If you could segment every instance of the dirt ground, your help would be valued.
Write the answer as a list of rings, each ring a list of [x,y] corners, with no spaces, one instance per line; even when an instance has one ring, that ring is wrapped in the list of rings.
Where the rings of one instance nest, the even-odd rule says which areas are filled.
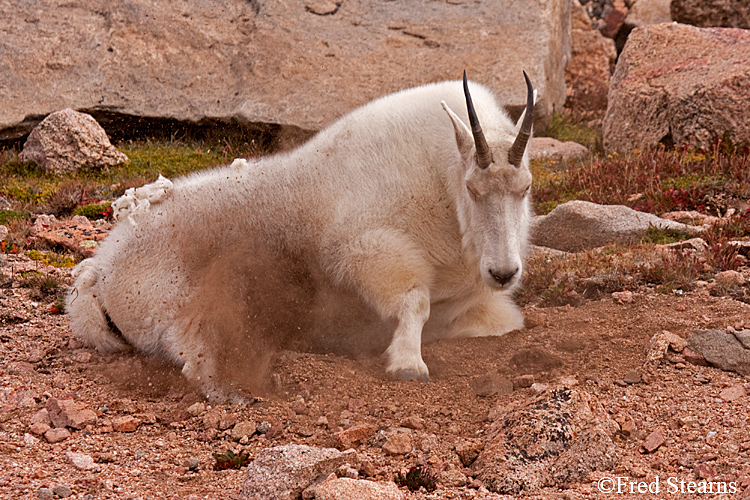
[[[750,378],[710,367],[692,365],[674,356],[650,373],[641,372],[651,336],[666,330],[685,338],[694,329],[750,326],[750,306],[727,298],[712,297],[705,288],[681,295],[668,295],[646,290],[624,304],[610,297],[575,307],[525,308],[527,327],[501,337],[440,341],[425,345],[422,352],[433,377],[430,383],[386,381],[379,357],[351,358],[329,354],[282,352],[276,356],[269,384],[274,390],[248,405],[194,405],[202,400],[183,380],[178,369],[135,353],[102,356],[73,339],[66,316],[49,312],[52,304],[29,297],[29,290],[14,283],[0,290],[0,498],[40,498],[50,494],[45,488],[68,487],[71,494],[66,498],[161,499],[236,498],[243,482],[244,470],[214,470],[213,453],[244,452],[251,458],[267,447],[292,443],[329,446],[335,432],[367,422],[381,429],[403,426],[412,427],[413,451],[404,455],[388,455],[374,438],[356,448],[369,461],[368,478],[388,481],[418,464],[449,477],[434,492],[402,490],[407,498],[499,498],[475,481],[454,452],[457,443],[482,438],[489,425],[489,411],[529,401],[544,386],[572,385],[602,403],[623,430],[614,438],[621,461],[614,471],[597,471],[586,481],[542,490],[529,496],[540,498],[750,498]],[[97,413],[97,421],[55,445],[31,431],[32,419],[51,398],[71,398]],[[738,484],[736,494],[680,493],[662,495],[608,492],[608,478],[620,477],[634,483],[701,478]],[[69,281],[70,270],[46,267],[21,255],[1,256],[0,271],[6,279],[35,268]],[[480,397],[470,383],[476,378],[494,372],[528,388],[519,387],[509,394]],[[246,420],[268,432],[233,439],[231,424]],[[665,443],[651,454],[641,448],[646,437],[657,429],[665,436]],[[718,398],[722,390],[743,384],[747,394],[731,402]],[[89,469],[71,463],[65,452],[86,454],[95,460]],[[131,433],[118,426],[128,419],[136,427]],[[642,382],[631,380],[633,369],[642,374]],[[68,490],[57,488],[58,497]]]

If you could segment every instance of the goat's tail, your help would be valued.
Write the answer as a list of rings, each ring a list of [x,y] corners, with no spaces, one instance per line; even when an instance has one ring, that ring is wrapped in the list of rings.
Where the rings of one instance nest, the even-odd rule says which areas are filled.
[[[66,295],[66,310],[68,314],[72,330],[81,341],[103,353],[117,351],[125,349],[126,345],[118,335],[112,330],[110,322],[96,294],[96,286],[100,277],[98,268],[92,259],[85,259],[74,270],[75,282]]]

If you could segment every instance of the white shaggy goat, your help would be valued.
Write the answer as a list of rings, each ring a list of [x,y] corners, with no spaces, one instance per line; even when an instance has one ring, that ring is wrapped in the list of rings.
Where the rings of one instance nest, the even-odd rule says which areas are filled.
[[[75,270],[76,279],[67,296],[67,311],[77,337],[103,352],[121,349],[127,343],[147,353],[162,355],[181,365],[183,373],[212,401],[226,398],[234,375],[261,365],[264,340],[283,335],[358,335],[375,323],[390,336],[386,372],[392,379],[429,380],[428,369],[421,356],[422,339],[498,335],[523,326],[523,317],[509,295],[521,276],[530,215],[529,192],[532,179],[526,153],[533,122],[534,90],[525,74],[528,96],[525,114],[514,126],[487,88],[472,82],[448,81],[405,90],[374,101],[344,116],[297,150],[256,160],[235,160],[231,165],[176,179],[172,185],[164,179],[128,194],[119,206],[125,217],[104,240],[95,257],[84,260]],[[347,318],[333,322],[343,309],[334,304],[346,304]]]

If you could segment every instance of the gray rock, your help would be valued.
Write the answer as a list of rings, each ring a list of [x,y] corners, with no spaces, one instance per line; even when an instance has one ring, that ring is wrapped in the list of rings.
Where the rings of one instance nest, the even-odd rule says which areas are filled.
[[[589,155],[589,150],[584,146],[572,141],[567,141],[563,142],[549,137],[539,137],[532,140],[529,152],[529,156],[531,160],[570,160],[583,158]]]
[[[95,463],[93,458],[89,455],[82,453],[67,451],[65,454],[66,460],[77,469],[82,470],[95,470],[99,468]]]
[[[592,471],[610,471],[619,460],[612,438],[619,429],[618,424],[611,419],[605,410],[585,393],[566,388],[543,391],[529,403],[508,411],[499,411],[490,426],[482,451],[472,465],[472,469],[477,472],[477,479],[490,490],[498,493],[514,495],[534,492],[546,486],[560,486],[567,483],[585,480]]]
[[[670,13],[670,4],[672,0],[637,0],[628,11],[625,21],[626,25],[634,27],[663,23],[672,21]]]
[[[750,29],[750,3],[745,0],[671,0],[670,11],[671,18],[676,22],[703,27],[728,27]]]
[[[327,476],[333,473],[341,466],[346,463],[355,463],[357,459],[356,451],[350,450],[343,452],[329,448],[320,448],[301,445],[285,445],[262,450],[258,456],[247,468],[245,479],[239,498],[243,500],[295,500],[299,498],[303,491],[310,486],[321,476]]]
[[[694,227],[660,218],[652,214],[636,211],[628,207],[619,205],[600,205],[584,201],[575,200],[559,205],[548,214],[535,219],[532,231],[531,240],[534,245],[552,248],[568,252],[574,252],[603,246],[609,244],[622,244],[627,245],[637,243],[651,226],[663,229],[669,229],[691,234],[700,230]]]
[[[43,500],[52,500],[54,497],[54,493],[52,489],[50,488],[41,488],[37,491],[36,495],[38,499]]]
[[[19,159],[36,163],[49,173],[77,172],[83,168],[102,170],[127,162],[128,158],[111,144],[105,131],[92,116],[67,108],[49,115],[32,130],[25,143]]]
[[[353,499],[362,500],[400,500],[404,498],[403,494],[394,483],[378,482],[367,480],[363,480],[348,478],[338,478],[333,475],[306,492],[310,497],[314,497],[315,500],[349,500]]]
[[[702,355],[710,364],[727,371],[732,371],[742,375],[750,375],[750,349],[746,348],[734,335],[722,330],[694,330],[688,338],[689,348]]]
[[[745,56],[750,50],[750,31],[737,29],[701,28],[673,23],[636,27],[630,34],[618,61],[610,86],[608,105],[603,128],[603,144],[607,151],[627,151],[652,147],[660,143],[710,147],[715,139],[728,131],[739,144],[750,144],[750,118],[745,104],[750,98],[750,61]]]
[[[750,349],[750,329],[745,329],[743,330],[734,332],[735,338],[742,344],[745,349]]]
[[[20,2],[0,1],[0,31],[4,35],[0,58],[0,140],[20,138],[49,113],[68,107],[92,114],[110,134],[127,131],[135,127],[170,127],[180,123],[204,127],[219,126],[307,137],[346,112],[381,95],[427,82],[459,78],[465,68],[471,78],[488,86],[519,115],[525,103],[525,88],[521,71],[526,70],[539,92],[537,130],[545,129],[554,110],[561,110],[565,99],[564,65],[570,57],[570,0],[526,2],[471,2],[466,0],[395,2],[364,0],[299,2],[230,0],[170,2],[86,0],[73,5],[51,0]]]
[[[64,498],[68,497],[72,495],[72,490],[68,486],[62,485],[58,485],[54,487],[53,486],[52,490],[55,495],[60,498]]]

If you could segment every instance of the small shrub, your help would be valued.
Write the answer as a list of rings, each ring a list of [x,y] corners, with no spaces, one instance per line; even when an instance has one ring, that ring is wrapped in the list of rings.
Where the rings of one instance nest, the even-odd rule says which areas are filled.
[[[236,469],[238,470],[247,465],[249,457],[244,451],[238,455],[228,449],[224,454],[213,453],[212,455],[215,460],[214,469],[217,470]]]
[[[106,202],[104,203],[90,203],[77,206],[73,211],[73,215],[84,216],[91,220],[102,219],[109,219],[112,215],[111,202]]]
[[[0,225],[9,225],[12,221],[21,220],[27,218],[27,214],[25,212],[12,210],[0,210]]]
[[[437,480],[432,472],[427,469],[420,466],[415,466],[410,468],[406,475],[398,474],[394,481],[400,486],[405,486],[412,491],[417,491],[422,487],[431,492],[437,488]]]

